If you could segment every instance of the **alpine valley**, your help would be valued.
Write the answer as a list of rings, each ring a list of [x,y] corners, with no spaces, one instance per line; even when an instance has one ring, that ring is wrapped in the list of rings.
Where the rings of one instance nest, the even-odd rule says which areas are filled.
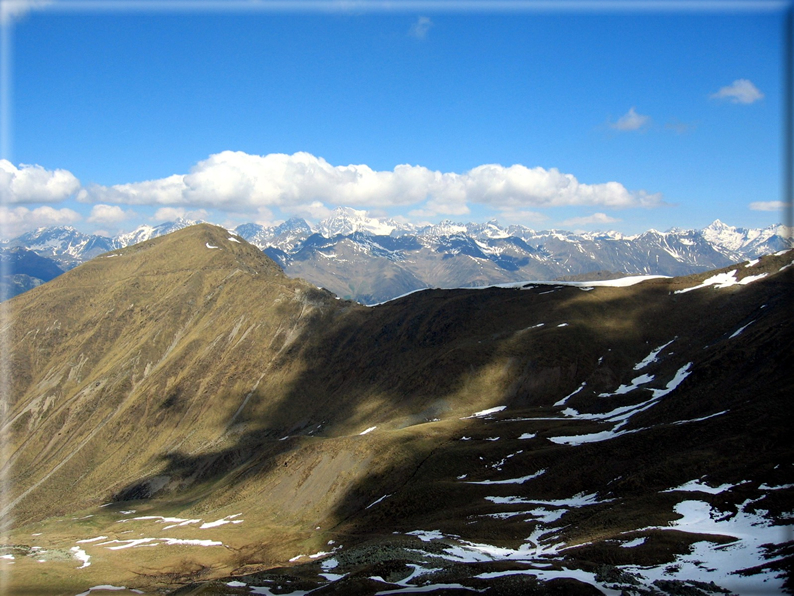
[[[571,279],[583,275],[590,280],[641,274],[675,276],[707,271],[792,247],[790,232],[782,224],[762,229],[735,228],[716,221],[702,230],[650,231],[630,237],[617,232],[595,233],[575,233],[564,231],[537,231],[518,225],[501,227],[494,220],[485,224],[460,224],[451,222],[422,226],[368,217],[365,212],[341,207],[314,227],[302,219],[292,219],[278,226],[264,227],[257,224],[243,224],[231,231],[263,250],[291,276],[303,278],[340,296],[366,304],[379,303],[418,289],[471,287],[526,280]],[[114,238],[83,234],[70,227],[41,228],[0,244],[0,255],[9,267],[2,281],[5,296],[11,297],[53,278],[51,270],[64,271],[99,255],[180,229],[197,222],[179,220],[154,226],[145,226]]]
[[[742,231],[715,224],[704,230],[645,234],[632,238],[546,233],[524,237],[524,229],[444,225],[419,230],[310,227],[295,220],[273,230],[192,225],[165,235],[146,229],[124,246],[72,243],[72,253],[55,239],[68,231],[44,230],[10,243],[58,261],[70,270],[3,303],[7,372],[3,424],[0,594],[98,596],[106,594],[243,595],[399,594],[741,596],[794,593],[794,447],[791,442],[794,328],[791,324],[794,253],[774,230]],[[516,282],[601,269],[646,275],[616,279]],[[501,283],[481,289],[429,289],[371,306],[361,305],[425,285],[454,285]],[[315,270],[311,283],[294,275]]]

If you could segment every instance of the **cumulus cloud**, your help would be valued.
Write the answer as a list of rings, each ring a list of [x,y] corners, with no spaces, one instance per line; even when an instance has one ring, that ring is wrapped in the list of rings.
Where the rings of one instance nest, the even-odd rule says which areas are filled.
[[[76,212],[67,208],[56,209],[49,206],[42,206],[32,209],[20,206],[16,207],[1,206],[0,211],[0,227],[4,236],[10,238],[18,235],[28,230],[40,227],[68,225],[81,220],[81,216]]]
[[[756,211],[780,211],[788,207],[790,205],[788,203],[781,201],[763,201],[759,202],[753,202],[749,204],[749,209]]]
[[[584,226],[598,224],[607,224],[621,221],[620,219],[609,216],[604,213],[595,213],[588,216],[576,217],[568,219],[562,222],[562,225],[569,226]]]
[[[587,184],[579,182],[575,176],[550,168],[485,164],[462,173],[432,171],[420,165],[398,165],[391,171],[376,171],[365,165],[333,166],[323,159],[307,153],[252,155],[241,152],[223,151],[197,163],[188,174],[176,174],[163,179],[109,186],[92,185],[81,190],[77,196],[80,201],[108,204],[153,205],[174,208],[207,208],[249,213],[276,208],[316,218],[328,214],[328,205],[344,205],[372,209],[411,206],[427,214],[466,215],[472,203],[486,205],[499,210],[520,211],[540,207],[584,205],[614,208],[655,207],[663,204],[661,195],[629,190],[618,182]]]
[[[135,216],[134,212],[130,210],[125,211],[120,207],[116,205],[97,204],[93,206],[87,221],[92,223],[113,224],[121,222]]]
[[[163,179],[116,185],[110,187],[94,184],[80,189],[76,196],[78,201],[87,202],[119,203],[124,204],[146,204],[150,205],[178,203],[185,203],[180,197],[185,187],[183,175],[174,175]]]
[[[71,172],[62,169],[48,170],[38,165],[20,164],[19,169],[6,159],[0,159],[0,201],[9,204],[19,204],[61,201],[78,191],[80,187],[80,182]]]
[[[171,221],[179,219],[198,220],[206,220],[209,214],[205,209],[192,210],[188,210],[184,208],[176,207],[164,207],[157,210],[153,216],[152,219],[156,221]]]
[[[320,220],[329,217],[333,211],[320,201],[314,201],[310,203],[294,205],[290,207],[290,211],[293,215],[311,219]]]
[[[647,126],[650,122],[650,116],[638,114],[635,110],[635,107],[631,107],[627,113],[622,116],[615,122],[610,122],[609,125],[613,129],[621,131],[633,131],[641,129]]]
[[[733,103],[751,104],[763,98],[764,94],[750,81],[746,79],[737,79],[730,85],[723,87],[715,93],[711,95],[711,98],[718,99],[725,99],[729,100]]]
[[[413,23],[409,30],[409,35],[418,39],[425,39],[429,31],[433,24],[430,18],[425,16],[420,16],[415,23]]]

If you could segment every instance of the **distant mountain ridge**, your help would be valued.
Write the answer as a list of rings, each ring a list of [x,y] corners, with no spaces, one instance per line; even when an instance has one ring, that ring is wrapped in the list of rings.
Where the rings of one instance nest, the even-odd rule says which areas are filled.
[[[278,263],[288,275],[302,277],[343,297],[366,303],[380,302],[414,290],[429,287],[469,287],[533,279],[548,280],[600,271],[626,274],[685,275],[725,266],[775,252],[792,246],[790,230],[782,224],[754,230],[730,226],[718,220],[701,230],[673,229],[666,232],[651,230],[634,236],[616,232],[572,232],[561,230],[538,231],[519,225],[501,226],[494,220],[483,223],[457,223],[447,220],[434,225],[416,225],[395,220],[371,218],[364,211],[340,207],[314,227],[299,217],[274,226],[245,223],[231,230],[253,244]],[[180,219],[155,226],[144,226],[113,238],[83,234],[70,227],[41,228],[3,243],[4,248],[22,247],[52,260],[65,271],[104,252],[128,246],[201,222]]]

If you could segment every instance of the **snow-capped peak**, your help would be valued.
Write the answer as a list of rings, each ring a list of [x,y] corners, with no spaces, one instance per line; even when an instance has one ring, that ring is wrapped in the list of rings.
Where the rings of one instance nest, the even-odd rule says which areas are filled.
[[[203,222],[179,218],[178,217],[175,221],[160,223],[156,226],[142,225],[131,232],[125,234],[121,234],[115,238],[115,244],[120,248],[135,244],[185,228]]]
[[[432,237],[451,236],[457,234],[463,234],[467,233],[467,226],[459,223],[456,223],[450,220],[444,220],[439,223],[428,228],[425,233],[428,236]]]
[[[339,234],[348,235],[358,232],[363,232],[375,235],[388,235],[397,228],[389,221],[369,217],[366,211],[358,210],[348,207],[339,207],[327,218],[321,221],[317,227],[317,232],[323,236],[329,238]]]

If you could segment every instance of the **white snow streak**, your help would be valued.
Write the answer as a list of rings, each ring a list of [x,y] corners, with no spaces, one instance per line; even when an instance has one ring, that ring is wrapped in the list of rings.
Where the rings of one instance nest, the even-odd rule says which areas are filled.
[[[198,529],[206,529],[216,527],[230,523],[237,524],[242,522],[245,520],[234,520],[234,518],[239,517],[242,513],[237,513],[212,522],[207,522],[201,525]]]
[[[762,490],[771,491],[789,489],[794,488],[794,484],[790,484],[775,486],[770,486],[765,483],[761,485],[760,484],[759,489]]]
[[[601,397],[606,397],[628,393],[640,387],[640,385],[649,383],[654,379],[654,375],[643,374],[633,379],[629,385],[620,385],[613,393],[602,393],[598,395]]]
[[[117,586],[109,585],[105,584],[92,587],[87,590],[75,596],[88,596],[91,591],[97,590],[114,591],[125,590],[129,588],[122,586]],[[133,589],[129,589],[132,592],[139,594],[144,594],[139,590]]]
[[[75,558],[83,562],[83,564],[76,569],[81,569],[90,566],[90,556],[82,548],[75,546],[70,549],[70,550]]]
[[[620,545],[623,548],[631,548],[642,545],[646,541],[646,537],[641,537],[625,542]]]
[[[564,405],[567,400],[574,395],[581,391],[586,385],[586,381],[583,381],[580,386],[571,393],[565,397],[555,403],[554,406],[560,406]]]
[[[651,389],[652,392],[655,399],[658,399],[667,395],[677,388],[683,381],[687,377],[691,374],[691,367],[693,363],[691,361],[679,369],[672,380],[667,385],[664,389]]]
[[[723,484],[717,487],[712,487],[696,479],[687,482],[677,487],[661,491],[666,493],[671,492],[702,492],[710,494],[719,494],[729,490],[738,485],[735,484]]]
[[[461,418],[462,419],[467,419],[483,417],[492,414],[500,412],[506,409],[506,406],[499,406],[487,409],[475,413],[467,417]]]
[[[745,329],[755,322],[755,320],[753,320],[740,328],[733,333],[733,334],[729,336],[729,339],[732,339],[736,337],[742,333]]]
[[[443,533],[439,530],[426,531],[424,530],[414,530],[416,531],[407,532],[407,535],[412,535],[417,537],[424,542],[428,542],[435,539],[441,539],[445,537]]]
[[[706,279],[699,285],[675,291],[676,294],[683,293],[711,286],[718,288],[724,288],[739,284],[740,285],[745,285],[766,277],[766,273],[744,277],[742,280],[736,280],[736,270],[720,273]]]
[[[658,361],[657,358],[658,354],[665,348],[675,341],[676,337],[665,344],[655,349],[639,363],[634,366],[634,370],[637,371],[649,365]]]
[[[674,425],[678,425],[690,423],[695,422],[699,422],[725,414],[729,412],[729,410],[725,410],[717,413],[702,417],[698,418],[679,421],[672,423]]]
[[[368,509],[376,505],[381,502],[385,499],[391,496],[392,496],[392,494],[388,494],[381,497],[366,507],[365,509]]]
[[[143,546],[152,547],[162,544],[169,545],[178,545],[201,546],[207,547],[210,546],[223,546],[222,542],[210,540],[190,539],[164,538],[140,538],[142,539],[118,540],[115,539],[107,542],[98,544],[97,546],[105,546],[110,550],[119,550],[123,549]],[[106,546],[114,543],[118,544],[118,546]]]
[[[487,496],[485,499],[497,504],[534,504],[561,507],[578,507],[611,502],[612,499],[598,501],[596,493],[586,494],[583,492],[566,499],[550,500],[543,500],[514,496],[501,497],[495,496]]]
[[[545,473],[546,469],[542,469],[535,473],[517,478],[501,480],[468,481],[465,484],[486,485],[509,484],[522,484],[529,480],[536,478]]]
[[[102,535],[104,536],[101,536],[89,539],[79,540],[75,542],[79,544],[84,543],[89,543],[107,539],[109,537]]]
[[[178,525],[185,525],[191,523],[197,523],[201,521],[200,519],[187,519],[175,517],[151,516],[141,516],[139,517],[131,518],[134,520],[160,520],[156,523],[172,523]]]

